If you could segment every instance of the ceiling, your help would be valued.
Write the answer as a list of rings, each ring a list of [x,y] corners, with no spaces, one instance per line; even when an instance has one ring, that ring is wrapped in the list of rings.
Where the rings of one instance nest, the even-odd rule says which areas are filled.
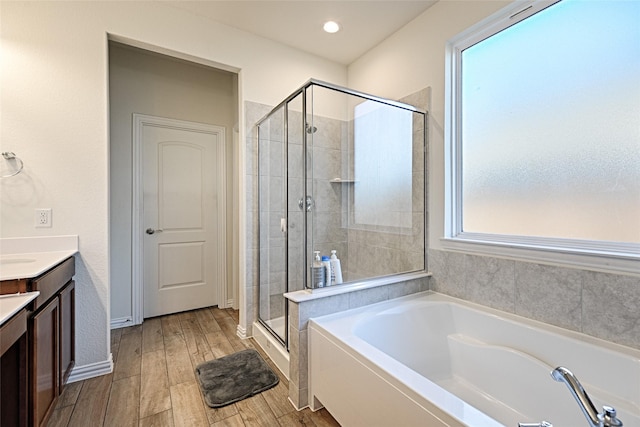
[[[170,0],[164,2],[173,6],[213,20],[313,54],[346,65],[351,63],[416,17],[438,0],[385,0],[325,1],[303,0],[274,1],[264,0],[238,0],[230,1],[208,0]],[[338,33],[330,34],[323,32],[322,25],[328,20],[333,20],[339,23],[342,28]]]

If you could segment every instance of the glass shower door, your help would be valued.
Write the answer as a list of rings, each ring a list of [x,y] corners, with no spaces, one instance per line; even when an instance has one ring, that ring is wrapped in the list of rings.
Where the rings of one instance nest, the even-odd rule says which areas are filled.
[[[305,289],[304,277],[305,269],[304,232],[306,225],[305,214],[310,206],[311,199],[306,197],[304,183],[304,171],[305,159],[303,155],[305,123],[303,112],[303,96],[301,92],[287,103],[288,126],[287,131],[288,149],[287,153],[288,193],[288,233],[287,237],[288,259],[287,273],[288,277],[288,292]]]
[[[260,249],[259,254],[260,275],[259,292],[259,319],[288,349],[288,305],[283,293],[304,289],[304,237],[306,204],[303,173],[304,158],[302,153],[304,126],[302,108],[302,94],[285,103],[258,126],[259,214]]]
[[[286,291],[286,145],[286,111],[284,105],[258,126],[258,189],[259,199],[258,204],[259,226],[259,319],[284,345],[287,341],[285,300],[283,295]]]

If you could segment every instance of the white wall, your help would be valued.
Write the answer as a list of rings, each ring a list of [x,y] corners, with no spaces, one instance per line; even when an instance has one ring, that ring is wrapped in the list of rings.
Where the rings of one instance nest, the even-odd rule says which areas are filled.
[[[440,249],[440,239],[444,234],[444,131],[445,46],[448,39],[507,5],[511,1],[469,1],[441,0],[407,25],[354,62],[348,68],[348,85],[352,88],[392,99],[398,99],[426,87],[431,87],[431,94],[429,126],[429,248]]]
[[[14,151],[25,163],[25,172],[13,178],[1,180],[0,204],[1,237],[79,234],[80,254],[77,258],[77,365],[81,367],[106,361],[109,357],[109,207],[107,34],[112,34],[197,58],[240,71],[241,107],[245,99],[273,106],[312,76],[342,85],[346,84],[346,69],[342,66],[193,15],[159,2],[4,2],[0,3],[1,68],[0,83],[0,151]],[[53,209],[53,228],[36,230],[33,225],[34,208],[49,207]]]

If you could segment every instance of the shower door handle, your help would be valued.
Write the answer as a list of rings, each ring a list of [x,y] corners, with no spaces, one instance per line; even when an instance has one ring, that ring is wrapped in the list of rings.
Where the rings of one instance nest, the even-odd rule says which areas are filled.
[[[309,196],[307,196],[306,199],[301,198],[300,200],[299,198],[298,205],[300,210],[304,210],[306,204],[306,211],[309,212],[312,210],[313,203],[313,199]]]

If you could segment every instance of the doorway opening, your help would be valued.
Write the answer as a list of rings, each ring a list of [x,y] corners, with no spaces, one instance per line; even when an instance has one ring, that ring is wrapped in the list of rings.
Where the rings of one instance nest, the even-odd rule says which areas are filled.
[[[238,226],[236,218],[238,198],[233,189],[237,188],[238,166],[238,76],[236,72],[206,64],[164,54],[164,50],[109,40],[110,224],[111,328],[141,324],[144,317],[197,308],[197,304],[184,303],[178,308],[162,307],[145,315],[144,281],[152,279],[157,289],[180,289],[177,295],[187,294],[198,287],[207,265],[219,264],[219,271],[209,281],[215,295],[214,304],[222,308],[238,306]],[[163,181],[164,207],[169,210],[161,214],[166,225],[171,215],[173,233],[196,233],[200,225],[215,224],[216,229],[207,235],[216,250],[199,248],[202,236],[188,242],[163,242],[162,256],[153,274],[145,272],[144,247],[155,239],[156,243],[170,236],[156,223],[146,224],[145,212],[149,210],[141,204],[145,188],[144,154],[138,159],[134,148],[136,116],[168,119],[165,124],[151,127],[166,134],[159,136],[163,143],[164,172],[169,173],[160,180],[175,179],[173,183]],[[217,129],[210,140],[199,148],[178,135],[179,122],[202,126],[200,131],[192,129],[192,136],[206,135],[208,131],[202,129]],[[203,196],[202,203],[210,203],[215,209],[206,214],[190,209],[199,203],[194,196],[199,182],[205,180],[215,188],[210,194],[199,193]],[[215,151],[214,165],[201,163],[195,154]],[[176,194],[175,182],[183,186],[183,194]],[[198,225],[194,220],[198,217],[204,221]],[[153,276],[161,270],[161,277]],[[196,162],[198,167],[187,166]],[[147,228],[155,232],[146,234]]]

